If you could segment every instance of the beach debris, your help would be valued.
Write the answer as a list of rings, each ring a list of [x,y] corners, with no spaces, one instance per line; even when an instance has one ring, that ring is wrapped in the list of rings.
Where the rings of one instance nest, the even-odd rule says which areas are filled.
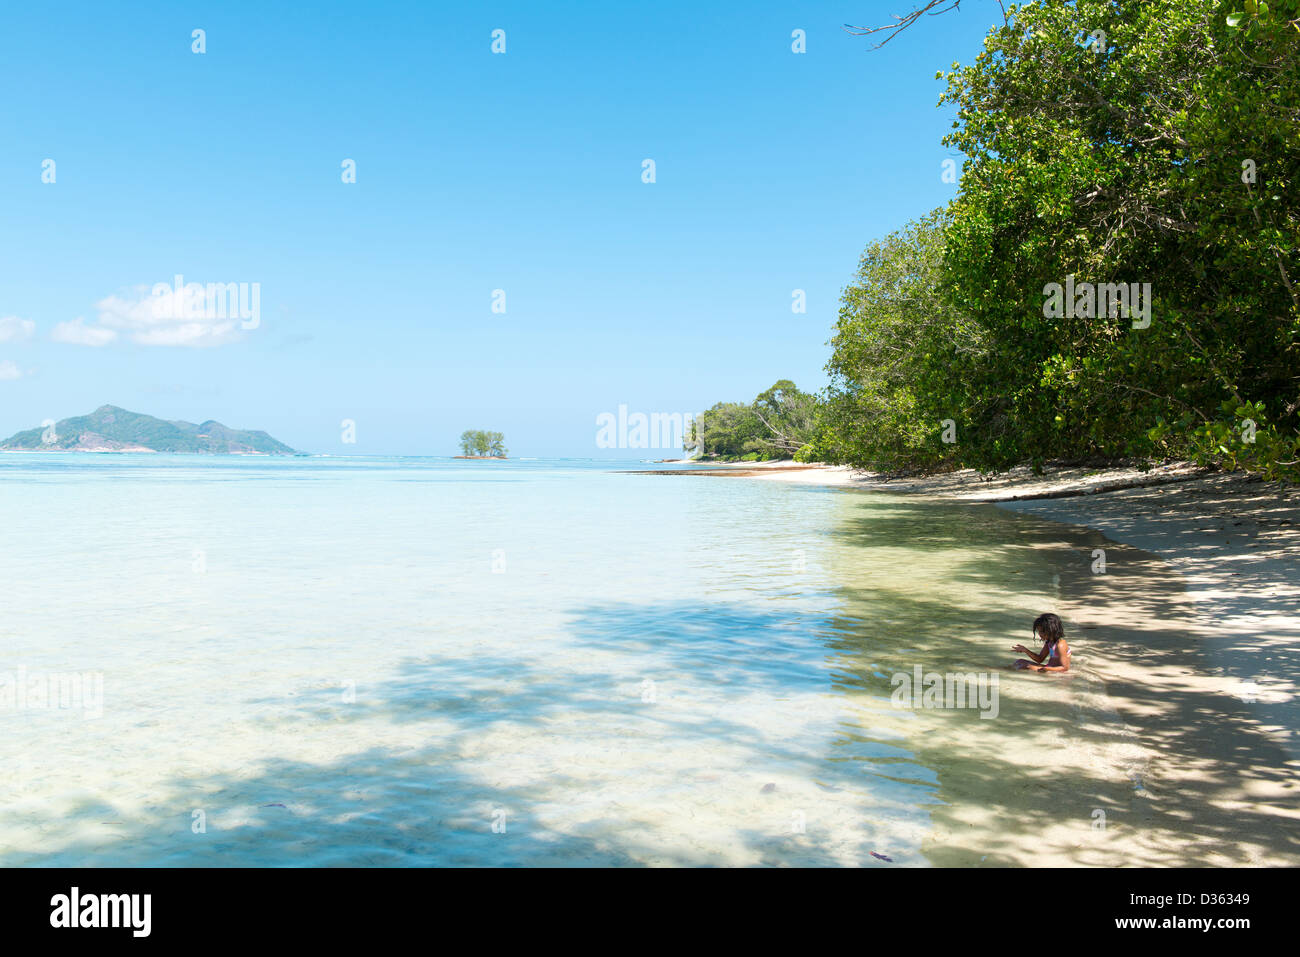
[[[885,855],[873,851],[869,853],[874,857],[883,861],[892,863],[893,859]]]
[[[762,786],[761,793],[771,793],[775,791],[776,787],[775,783],[770,783],[770,782]]]

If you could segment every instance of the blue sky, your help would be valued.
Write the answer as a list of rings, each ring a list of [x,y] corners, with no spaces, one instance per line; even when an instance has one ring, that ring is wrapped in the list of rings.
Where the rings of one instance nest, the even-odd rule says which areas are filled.
[[[782,377],[810,390],[821,388],[838,297],[866,242],[947,201],[956,188],[940,178],[951,111],[937,108],[936,70],[973,58],[998,9],[990,2],[922,21],[878,52],[841,25],[881,22],[910,8],[910,0],[847,3],[464,4],[321,4],[304,13],[262,3],[8,5],[0,17],[0,143],[0,436],[111,403],[157,416],[264,429],[301,450],[339,454],[453,454],[463,428],[502,430],[513,456],[629,456],[595,446],[599,412],[692,412],[722,400],[747,400]],[[191,339],[142,319],[151,288],[181,273],[187,282],[259,283],[260,323],[251,331],[191,323]],[[791,312],[792,290],[806,290],[807,313]],[[792,53],[792,30],[806,30],[807,53]],[[356,422],[356,444],[342,444],[342,419]],[[492,30],[505,30],[506,53],[491,53]],[[192,30],[205,30],[206,53],[192,53]],[[343,160],[356,161],[356,183],[342,183]],[[656,182],[642,182],[642,161],[654,159]],[[505,313],[491,311],[494,289],[505,290]],[[44,160],[54,159],[55,183],[41,182]]]

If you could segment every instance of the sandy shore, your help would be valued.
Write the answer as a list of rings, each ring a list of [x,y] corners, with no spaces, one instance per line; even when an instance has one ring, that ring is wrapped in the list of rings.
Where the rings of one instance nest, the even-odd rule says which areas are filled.
[[[986,482],[973,472],[892,481],[843,468],[747,462],[715,473],[1001,506],[1043,521],[1033,534],[1047,562],[1069,548],[1080,560],[1062,564],[1057,605],[1077,656],[1068,691],[1039,705],[1068,702],[1073,714],[1065,729],[1042,722],[963,742],[973,760],[945,768],[947,805],[938,810],[927,856],[934,862],[961,865],[1221,866],[1300,865],[1300,491],[1237,476],[1206,473],[1184,464],[1149,471],[1065,469],[1037,477],[1024,468]],[[1051,694],[1053,676],[1016,674],[1006,677],[1010,693]],[[979,761],[1005,761],[1007,747],[1014,748],[1019,780],[991,779]],[[1095,805],[1085,816],[1106,825],[1081,826],[1081,805]]]

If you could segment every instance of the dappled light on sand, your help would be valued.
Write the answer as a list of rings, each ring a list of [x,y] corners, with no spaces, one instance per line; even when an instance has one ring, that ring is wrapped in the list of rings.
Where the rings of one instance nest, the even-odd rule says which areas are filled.
[[[7,711],[0,753],[12,787],[0,816],[0,863],[178,865],[959,865],[1295,862],[1294,799],[1283,755],[1252,709],[1214,685],[1186,623],[1183,585],[1164,562],[1091,533],[994,508],[749,481],[674,481],[567,464],[400,462],[245,461],[208,469],[177,459],[5,463],[8,495],[0,504],[0,570],[27,598],[4,622],[10,661],[34,674],[102,674],[102,715],[33,707]],[[917,670],[997,681],[993,708],[895,708],[895,676]],[[1018,674],[1007,668],[1034,615],[1060,610],[1076,659],[1069,676]],[[75,493],[80,518],[76,539],[40,533]],[[1095,546],[1108,549],[1107,574],[1089,570]]]

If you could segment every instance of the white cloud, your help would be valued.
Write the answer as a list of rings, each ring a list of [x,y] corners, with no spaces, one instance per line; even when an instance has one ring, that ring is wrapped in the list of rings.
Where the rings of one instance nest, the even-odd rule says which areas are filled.
[[[154,296],[149,287],[137,286],[125,295],[111,295],[97,302],[99,324],[103,329],[119,331],[136,343],[145,345],[201,347],[223,345],[240,339],[241,321],[237,313],[238,301],[228,311],[224,302],[221,311],[232,313],[227,315],[209,315],[206,304],[202,291],[193,294],[182,303],[173,303],[174,295]]]
[[[0,360],[0,381],[11,380],[21,378],[23,374],[17,365],[12,360]]]
[[[98,347],[107,345],[116,339],[118,334],[115,330],[86,326],[82,316],[74,320],[57,324],[51,335],[53,341],[70,344]]]
[[[35,322],[23,319],[16,316],[5,316],[0,318],[0,343],[24,341],[31,338],[35,329]]]
[[[260,322],[260,287],[258,283],[185,283],[183,293],[175,295],[172,285],[161,283],[153,287],[139,285],[105,297],[94,304],[98,312],[95,322],[88,324],[82,317],[57,325],[52,335],[53,341],[90,346],[104,346],[121,339],[143,345],[197,347],[220,346],[240,340],[244,329],[257,328]]]

